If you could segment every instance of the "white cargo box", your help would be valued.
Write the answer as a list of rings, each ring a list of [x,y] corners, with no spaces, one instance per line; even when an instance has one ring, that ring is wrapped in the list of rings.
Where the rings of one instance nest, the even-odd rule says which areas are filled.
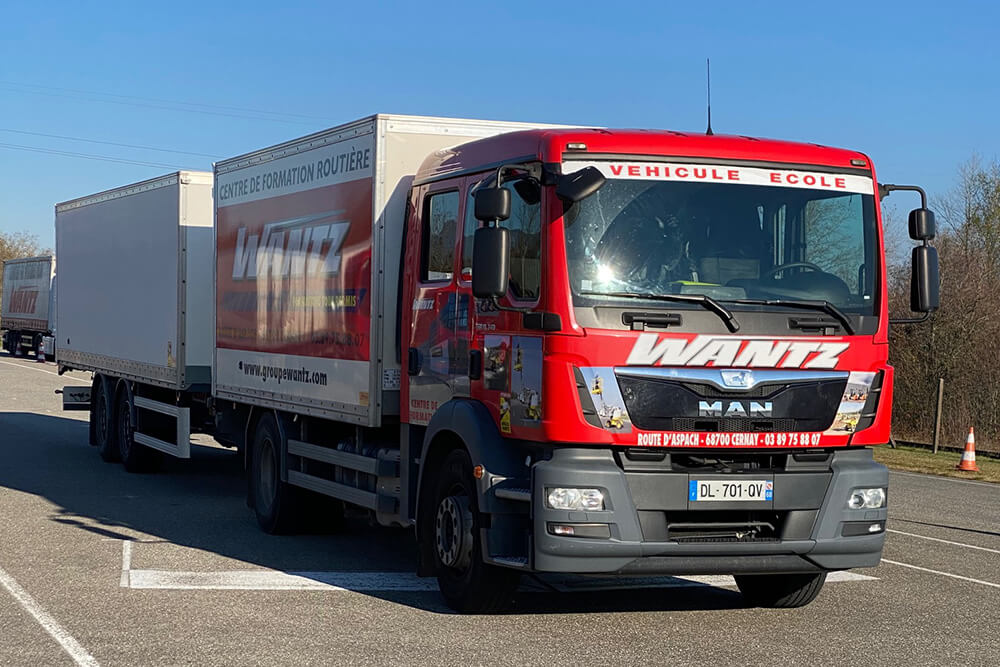
[[[12,259],[3,262],[3,291],[0,306],[0,329],[47,333],[52,330],[52,283],[55,267],[54,257],[49,256]]]
[[[210,385],[213,331],[213,245],[212,174],[203,172],[183,171],[56,205],[56,252],[59,259],[59,278],[56,284],[57,333],[56,352],[59,366],[101,372],[178,390]]]
[[[397,335],[397,298],[404,219],[409,186],[419,165],[435,151],[498,134],[548,125],[379,114],[216,164],[217,313],[213,392],[215,397],[372,426],[380,425],[383,414],[397,414],[400,369]]]

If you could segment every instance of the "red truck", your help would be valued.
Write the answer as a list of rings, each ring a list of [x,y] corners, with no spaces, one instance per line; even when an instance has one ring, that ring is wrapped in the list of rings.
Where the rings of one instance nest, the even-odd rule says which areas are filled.
[[[667,131],[552,127],[379,115],[216,164],[214,173],[215,347],[209,373],[189,368],[179,377],[117,371],[76,357],[59,365],[95,371],[92,401],[76,392],[72,407],[92,410],[92,442],[135,469],[154,450],[187,457],[189,429],[205,431],[243,452],[248,471],[248,499],[265,531],[292,531],[305,503],[332,499],[367,509],[382,524],[414,528],[419,547],[418,574],[437,577],[446,602],[460,611],[491,611],[507,604],[523,572],[616,575],[731,573],[750,604],[793,608],[814,600],[828,572],[878,564],[884,540],[888,475],[870,449],[889,440],[893,379],[888,360],[888,309],[880,197],[903,186],[879,185],[869,158],[862,153],[809,144]],[[911,310],[927,314],[937,307],[938,285],[933,216],[925,200],[909,217],[914,247]],[[164,349],[182,349],[184,340],[169,339]]]

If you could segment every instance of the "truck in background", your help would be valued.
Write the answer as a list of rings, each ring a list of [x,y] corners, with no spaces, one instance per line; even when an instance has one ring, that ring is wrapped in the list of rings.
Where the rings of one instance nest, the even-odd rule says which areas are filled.
[[[3,346],[11,355],[18,356],[31,352],[37,355],[42,348],[44,339],[53,334],[55,310],[54,303],[55,257],[47,255],[35,257],[6,260],[3,264],[3,297],[0,306],[0,330]]]
[[[188,458],[190,431],[203,431],[243,454],[249,503],[266,532],[291,532],[311,503],[335,512],[345,503],[365,509],[382,525],[413,527],[419,548],[418,574],[437,577],[445,601],[462,612],[491,611],[505,606],[523,572],[637,575],[732,573],[747,601],[760,606],[799,607],[817,596],[829,571],[877,565],[884,542],[888,476],[869,448],[888,441],[892,388],[880,195],[903,186],[878,185],[870,159],[855,151],[742,137],[377,115],[215,164],[213,190],[204,175],[185,172],[56,205],[56,239],[60,261],[58,366],[94,372],[90,392],[63,395],[67,408],[91,410],[91,443],[131,471],[149,468],[159,452]],[[912,310],[928,313],[938,306],[933,214],[924,205],[909,216],[913,250]]]

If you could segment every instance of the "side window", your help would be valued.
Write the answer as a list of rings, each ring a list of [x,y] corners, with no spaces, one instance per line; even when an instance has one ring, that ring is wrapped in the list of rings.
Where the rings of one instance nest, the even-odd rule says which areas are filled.
[[[540,204],[536,201],[529,203],[519,194],[513,183],[507,183],[503,186],[511,192],[511,215],[504,225],[509,229],[511,250],[510,261],[510,290],[518,299],[533,300],[539,297],[541,278],[541,231]]]
[[[464,223],[461,256],[460,278],[465,281],[470,281],[472,277],[471,273],[473,260],[474,235],[481,223],[475,217],[475,206],[474,195],[470,192],[466,205],[466,213]]]
[[[536,201],[529,204],[518,192],[514,182],[503,184],[511,193],[511,214],[508,220],[501,224],[509,230],[511,248],[509,289],[516,298],[527,300],[534,300],[539,296],[541,269],[541,233],[540,204]],[[470,194],[466,207],[466,215],[464,220],[461,259],[461,278],[466,281],[471,280],[471,269],[473,261],[474,233],[481,224],[474,216],[474,197]]]
[[[455,191],[432,194],[425,199],[422,226],[422,239],[421,280],[426,282],[449,281],[453,277],[454,253],[459,205],[459,193]]]

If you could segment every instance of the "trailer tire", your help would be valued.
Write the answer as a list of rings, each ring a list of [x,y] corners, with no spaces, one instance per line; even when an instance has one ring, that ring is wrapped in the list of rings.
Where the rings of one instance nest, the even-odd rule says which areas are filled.
[[[282,437],[274,417],[271,413],[265,413],[256,423],[251,452],[250,473],[251,498],[258,523],[262,530],[271,534],[287,534],[295,531],[295,521],[296,489],[281,480],[280,468],[282,445]]]
[[[126,387],[120,387],[115,403],[115,437],[120,459],[126,470],[131,473],[139,473],[148,472],[154,469],[156,461],[156,452],[143,445],[136,443],[134,439],[135,425],[135,410],[131,393]]]
[[[447,455],[432,481],[432,512],[427,519],[433,521],[433,528],[422,531],[423,539],[433,541],[425,546],[433,555],[433,565],[441,593],[450,607],[462,613],[490,613],[500,611],[509,605],[520,578],[520,572],[484,563],[479,532],[479,516],[476,487],[472,475],[472,464],[468,454],[463,449],[457,449]]]
[[[822,589],[827,575],[823,572],[815,574],[738,575],[734,577],[737,585],[746,602],[751,606],[771,608],[795,608],[805,606],[814,600]]]
[[[91,444],[97,447],[102,460],[109,463],[118,462],[120,458],[119,448],[113,430],[113,425],[110,392],[106,378],[99,375],[94,378],[92,389],[92,399],[90,419],[91,431]]]

